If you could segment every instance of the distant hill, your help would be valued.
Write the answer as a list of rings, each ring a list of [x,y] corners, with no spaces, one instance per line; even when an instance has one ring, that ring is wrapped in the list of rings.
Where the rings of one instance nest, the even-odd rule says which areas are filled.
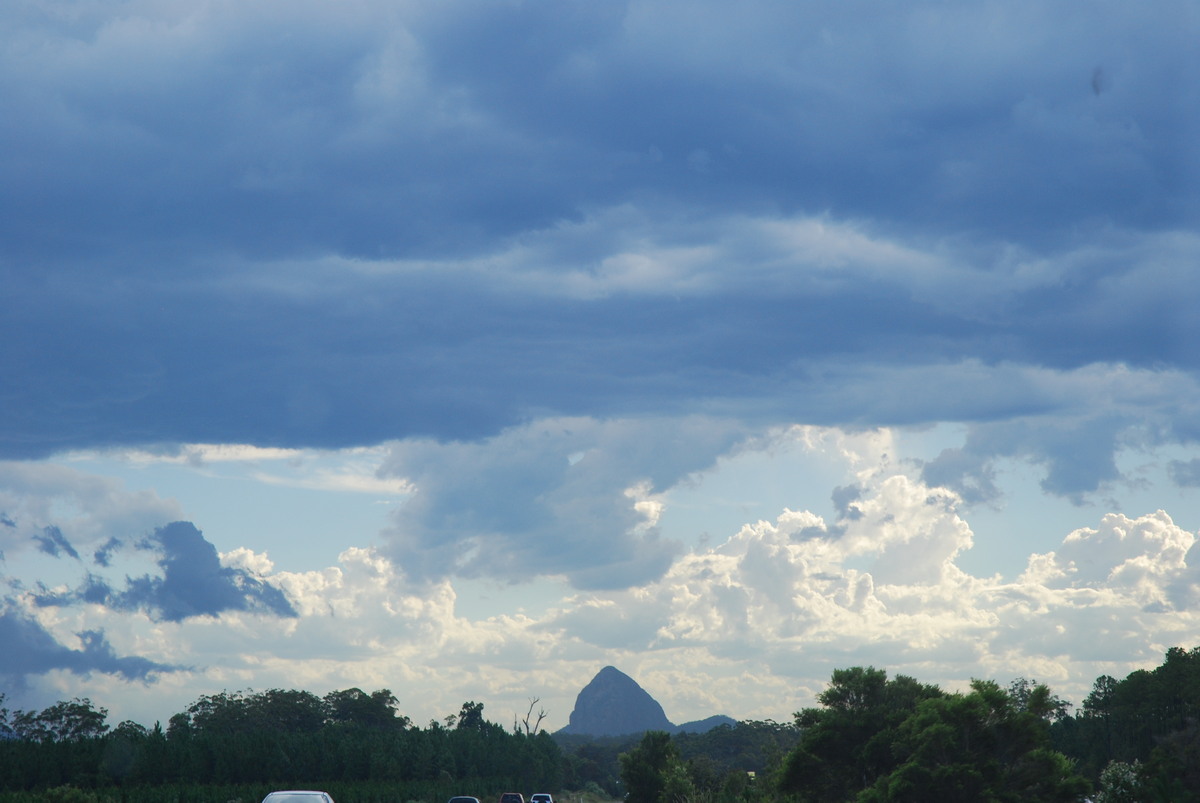
[[[731,717],[717,716],[677,726],[668,720],[661,705],[656,701],[630,677],[614,667],[606,666],[582,689],[578,696],[567,726],[560,730],[560,734],[599,736],[618,736],[640,733],[650,730],[660,730],[670,732],[702,733],[723,724],[736,724]]]
[[[685,723],[676,726],[674,732],[679,733],[703,733],[723,725],[735,726],[738,722],[729,716],[721,715],[715,715],[701,720]]]

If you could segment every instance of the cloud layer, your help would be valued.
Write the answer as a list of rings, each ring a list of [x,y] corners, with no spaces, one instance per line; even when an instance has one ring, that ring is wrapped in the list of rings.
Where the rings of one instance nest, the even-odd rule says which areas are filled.
[[[704,471],[745,436],[734,422],[707,419],[598,421],[581,419],[545,419],[534,425],[509,430],[484,442],[441,445],[423,441],[396,443],[380,472],[403,477],[415,490],[394,515],[394,525],[386,534],[388,556],[413,579],[490,576],[516,581],[547,575],[564,575],[577,587],[628,587],[659,577],[683,547],[660,537],[657,525],[663,504],[660,494],[696,472]]]
[[[735,450],[772,450],[784,444],[841,460],[850,482],[827,489],[836,511],[831,519],[799,507],[744,526],[709,545],[670,544],[657,566],[640,557],[652,546],[646,519],[631,522],[638,501],[625,497],[625,513],[595,514],[598,521],[631,528],[600,548],[601,534],[574,533],[571,519],[547,501],[544,528],[493,521],[485,537],[464,525],[461,540],[384,542],[377,548],[349,547],[334,566],[301,572],[277,571],[268,556],[243,547],[218,556],[193,525],[181,521],[157,528],[132,551],[114,550],[114,561],[149,550],[155,569],[119,590],[82,565],[86,583],[26,589],[12,580],[1,627],[27,649],[3,667],[14,685],[51,682],[58,693],[106,687],[119,700],[130,683],[153,683],[154,693],[139,705],[183,706],[204,689],[273,685],[323,690],[353,686],[400,687],[407,712],[419,720],[453,710],[463,698],[485,698],[500,719],[538,695],[564,724],[575,694],[599,666],[616,662],[635,674],[675,716],[686,718],[724,711],[740,717],[784,718],[810,700],[835,667],[869,663],[955,687],[974,677],[1038,677],[1078,703],[1096,677],[1156,662],[1163,651],[1196,630],[1196,537],[1161,510],[1141,515],[1100,514],[1090,526],[1060,535],[1050,550],[1030,552],[1019,576],[971,574],[960,562],[976,546],[969,507],[956,492],[923,482],[922,467],[889,432],[801,428]],[[636,440],[655,453],[651,422],[601,423],[576,419],[510,435],[493,450],[465,451],[455,446],[395,450],[386,465],[440,466],[435,477],[461,466],[507,455],[502,467],[562,464],[557,473],[516,484],[552,501],[586,460],[621,454]],[[470,577],[529,582],[548,572],[575,581],[541,609],[467,614],[455,586]],[[591,442],[594,453],[519,458],[518,444],[552,443],[567,433],[572,447]],[[670,515],[668,491],[694,481],[675,469],[655,477],[661,514]],[[607,506],[621,493],[594,467],[581,478]],[[428,511],[417,508],[396,518],[397,529]],[[523,489],[514,509],[540,509]],[[80,565],[61,547],[53,561]],[[620,582],[587,585],[596,576],[620,577]]]
[[[737,715],[778,715],[805,703],[833,666],[870,661],[935,682],[1017,674],[1076,685],[1145,661],[1195,632],[1194,521],[1157,501],[1198,485],[1200,246],[1200,100],[1193,77],[1200,22],[1191,4],[1024,2],[966,8],[939,2],[525,2],[351,0],[346,3],[128,0],[72,5],[32,0],[0,7],[0,459],[0,636],[26,647],[0,671],[42,697],[152,685],[159,701],[240,686],[403,686],[441,714],[469,698],[569,700],[601,664],[617,664],[691,715],[737,699]],[[233,544],[190,512],[202,480],[234,480],[221,466],[247,467],[235,486],[375,495],[393,507],[381,531],[307,531],[341,558],[277,571],[253,526]],[[762,465],[790,447],[826,455],[828,475],[805,478],[782,505],[745,504],[744,526],[680,528],[676,500],[752,457]],[[1016,503],[1032,531],[1010,533],[1023,573],[966,571],[980,538],[970,522]],[[1077,505],[1064,528],[1017,494],[1012,465],[1032,472],[1047,505]],[[159,488],[152,470],[133,480],[128,464],[176,467],[188,481]],[[950,423],[962,431],[926,452],[901,445]],[[112,474],[73,467],[79,455],[103,455]],[[495,594],[485,615],[466,614],[469,595]]]
[[[1063,407],[1033,386],[1006,388],[1011,369],[1073,371],[1126,365],[1194,374],[1195,284],[1178,280],[1200,251],[1195,231],[1195,88],[1182,77],[1192,47],[1187,4],[1161,3],[1154,14],[1112,3],[1083,18],[1061,2],[969,11],[928,3],[854,13],[837,4],[723,6],[644,1],[613,5],[358,2],[335,13],[321,5],[128,2],[115,9],[26,4],[6,10],[0,98],[13,113],[0,135],[4,204],[0,357],[10,380],[0,402],[0,454],[35,458],[65,448],[168,441],[340,447],[411,436],[474,440],[545,415],[727,414],[766,423],[895,424],[944,420],[981,421]],[[1195,410],[1151,395],[1144,402],[1183,438],[1197,431]],[[1097,477],[1051,477],[1057,493],[1091,489]],[[1066,428],[1067,453],[1092,437],[1092,421]]]
[[[132,548],[152,553],[162,572],[161,576],[126,577],[125,589],[117,590],[99,576],[89,573],[84,586],[64,592],[48,591],[34,596],[37,605],[56,606],[82,602],[104,605],[119,610],[145,610],[155,619],[175,621],[198,616],[215,616],[227,610],[259,610],[283,617],[296,615],[291,605],[279,590],[248,573],[221,565],[216,550],[190,522],[174,522],[157,529],[150,535],[134,544]],[[108,542],[96,555],[97,564],[108,567],[112,560],[112,552],[124,546],[118,542]],[[67,553],[78,560],[78,554],[71,550]]]

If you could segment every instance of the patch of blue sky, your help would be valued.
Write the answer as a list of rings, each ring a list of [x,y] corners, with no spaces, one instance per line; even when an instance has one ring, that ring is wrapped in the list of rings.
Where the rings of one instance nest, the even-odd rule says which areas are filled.
[[[665,493],[666,509],[659,524],[663,535],[697,549],[716,547],[737,533],[743,525],[763,520],[774,521],[785,509],[810,511],[822,517],[828,525],[834,523],[836,512],[832,499],[833,489],[854,479],[845,462],[826,453],[809,450],[797,441],[784,439],[762,449],[743,449],[719,459],[715,467],[678,484]]]
[[[339,554],[348,546],[369,546],[386,523],[388,512],[406,496],[401,483],[393,480],[376,480],[371,463],[379,461],[380,452],[372,450],[317,451],[313,450],[251,450],[241,447],[208,447],[207,457],[157,456],[144,453],[74,453],[64,460],[77,469],[123,480],[128,491],[147,491],[179,502],[184,518],[197,526],[220,553],[243,547],[268,555],[276,571],[303,572],[335,565]],[[146,533],[129,533],[135,538]]]

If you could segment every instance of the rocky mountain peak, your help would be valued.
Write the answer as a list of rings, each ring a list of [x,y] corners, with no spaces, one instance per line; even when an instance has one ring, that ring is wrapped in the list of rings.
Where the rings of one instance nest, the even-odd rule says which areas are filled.
[[[667,718],[661,705],[656,701],[630,677],[614,667],[606,665],[579,693],[568,724],[561,732],[569,734],[583,734],[595,736],[617,736],[653,730],[675,731],[675,727]]]

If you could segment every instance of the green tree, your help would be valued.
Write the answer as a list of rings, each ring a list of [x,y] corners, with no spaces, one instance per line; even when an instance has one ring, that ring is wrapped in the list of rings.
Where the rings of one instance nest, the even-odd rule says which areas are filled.
[[[71,701],[59,701],[38,713],[19,711],[13,716],[12,731],[16,738],[44,742],[69,741],[98,737],[109,729],[105,721],[108,713],[106,708],[96,708],[88,698],[76,698]]]
[[[688,771],[681,761],[676,760],[669,765],[663,776],[663,788],[660,798],[663,803],[686,803],[696,797],[696,788]]]
[[[411,726],[411,719],[397,715],[398,701],[389,689],[380,689],[368,695],[357,687],[345,690],[329,692],[323,700],[327,716],[330,722],[337,724],[384,728],[407,727]]]
[[[1200,727],[1194,719],[1184,727],[1173,731],[1161,737],[1145,763],[1140,767],[1139,778],[1148,800],[1162,799],[1175,803],[1193,803],[1200,800]]]
[[[823,708],[806,709],[796,714],[796,722],[803,734],[798,745],[784,761],[779,783],[781,791],[800,795],[804,800],[841,802],[849,799],[897,765],[893,749],[897,729],[923,701],[944,695],[938,688],[919,683],[911,677],[900,675],[889,681],[886,671],[871,667],[834,670],[829,686],[817,697]]]
[[[1042,702],[1032,706],[1033,710],[1021,710],[1016,700],[993,682],[976,680],[969,694],[954,694],[924,700],[897,730],[892,752],[902,761],[895,769],[878,777],[871,786],[856,798],[860,803],[892,803],[936,800],[945,803],[975,803],[982,801],[1021,803],[1067,803],[1081,800],[1091,785],[1075,772],[1070,760],[1050,748],[1045,702],[1053,697],[1046,688],[1033,688],[1029,699]]]
[[[170,720],[171,726],[179,730],[186,729],[190,731],[206,732],[212,734],[230,734],[246,730],[250,728],[249,709],[241,692],[223,691],[217,694],[201,696],[183,712]]]
[[[783,757],[799,743],[801,732],[795,724],[782,724],[768,721],[747,721],[721,725],[701,733],[678,733],[672,737],[683,759],[690,762],[698,758],[712,766],[706,768],[698,766],[692,772],[694,781],[700,781],[703,775],[710,776],[715,783],[728,772],[752,772],[759,776],[764,776],[776,770]],[[697,783],[703,789],[714,789],[709,783]]]
[[[1174,646],[1165,653],[1163,664],[1152,670],[1136,670],[1120,680],[1107,675],[1097,678],[1077,717],[1064,717],[1053,724],[1052,733],[1057,747],[1077,760],[1087,776],[1095,780],[1111,761],[1142,764],[1142,772],[1148,772],[1153,752],[1160,750],[1158,764],[1166,767],[1172,760],[1167,753],[1186,751],[1187,735],[1192,722],[1200,720],[1200,647],[1189,650]]]
[[[664,731],[647,731],[634,749],[620,755],[621,778],[627,792],[627,803],[674,803],[665,799],[663,794],[667,784],[667,778],[680,764],[679,754],[668,733]]]
[[[325,708],[322,700],[309,691],[272,689],[245,698],[247,730],[257,731],[268,730],[276,732],[314,732],[320,729],[325,721]]]
[[[1055,722],[1063,719],[1069,714],[1070,704],[1054,695],[1047,686],[1025,678],[1018,678],[1011,683],[1008,689],[1008,694],[1017,710],[1028,712],[1048,721]]]
[[[1144,793],[1138,777],[1139,763],[1129,764],[1118,761],[1111,761],[1101,773],[1099,781],[1099,791],[1094,799],[1095,803],[1141,803]]]
[[[463,703],[456,722],[456,728],[462,730],[481,730],[485,724],[483,717],[483,704],[471,701]]]
[[[6,695],[0,691],[0,739],[6,739],[11,738],[15,735],[9,722],[10,711],[4,704],[6,699]]]

